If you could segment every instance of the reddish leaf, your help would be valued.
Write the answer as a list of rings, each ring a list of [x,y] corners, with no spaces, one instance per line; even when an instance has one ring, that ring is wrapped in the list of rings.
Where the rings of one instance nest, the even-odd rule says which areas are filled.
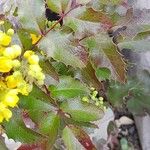
[[[69,125],[68,127],[71,129],[75,136],[78,140],[86,149],[87,150],[96,150],[96,148],[93,144],[90,138],[86,132],[79,127],[77,126]]]

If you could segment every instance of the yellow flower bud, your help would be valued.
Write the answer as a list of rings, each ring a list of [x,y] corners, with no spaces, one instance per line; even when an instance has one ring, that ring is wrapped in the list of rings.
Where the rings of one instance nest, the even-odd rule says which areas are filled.
[[[29,69],[35,72],[35,73],[40,72],[42,71],[41,67],[37,64],[32,64],[34,65],[29,65]]]
[[[0,25],[3,25],[4,23],[4,21],[2,19],[0,22]]]
[[[17,87],[16,77],[15,79],[13,75],[10,76],[8,76],[6,77],[7,85],[8,88],[13,88]]]
[[[8,29],[7,34],[7,35],[12,36],[14,34],[14,30],[12,29]]]
[[[11,41],[11,37],[6,34],[2,32],[0,32],[0,45],[4,46],[8,46],[9,45]]]
[[[31,57],[29,56],[34,55],[34,51],[29,50],[24,53],[24,58],[28,59],[28,57]]]
[[[28,57],[28,60],[30,64],[38,64],[39,60],[39,59],[38,55],[30,55],[32,56]]]
[[[7,72],[8,72],[12,69],[13,65],[11,64],[13,64],[11,59],[1,56],[0,59],[0,72],[4,72],[2,73]]]
[[[99,100],[102,101],[105,99],[103,97],[99,97]]]
[[[89,101],[88,97],[83,97],[82,100],[84,102],[89,102]]]
[[[12,61],[12,63],[13,67],[17,68],[21,66],[21,64],[19,60],[16,59]]]
[[[4,118],[6,119],[7,122],[12,116],[12,113],[9,109],[5,108],[2,113]]]
[[[18,45],[12,45],[13,50],[14,48],[15,58],[21,55],[21,51],[22,51],[20,46]]]
[[[19,97],[18,96],[14,94],[8,94],[10,93],[6,94],[6,95],[3,101],[6,106],[15,107],[17,104],[19,100]]]

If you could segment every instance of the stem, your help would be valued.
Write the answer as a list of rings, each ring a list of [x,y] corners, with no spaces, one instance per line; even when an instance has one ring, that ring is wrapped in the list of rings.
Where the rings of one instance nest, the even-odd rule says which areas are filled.
[[[79,5],[76,5],[69,10],[69,11],[64,14],[62,14],[61,18],[52,26],[51,27],[45,34],[43,34],[41,38],[36,42],[34,46],[36,46],[42,39],[44,37],[52,30],[54,29],[56,25],[60,23],[66,15],[67,15],[73,10],[79,7],[79,6],[83,6],[81,4],[77,4]]]

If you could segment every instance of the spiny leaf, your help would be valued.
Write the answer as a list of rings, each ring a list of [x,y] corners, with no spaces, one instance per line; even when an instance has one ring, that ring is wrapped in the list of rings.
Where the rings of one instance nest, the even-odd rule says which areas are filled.
[[[65,12],[68,7],[70,8],[71,2],[70,0],[56,0],[58,1],[54,0],[46,0],[47,6],[48,4],[49,9],[56,13],[61,14]]]
[[[43,119],[42,117],[40,122],[39,120],[39,129],[42,134],[47,135],[49,140],[48,140],[46,145],[47,149],[52,149],[54,145],[56,138],[57,140],[58,131],[60,127],[60,119],[58,115],[53,113],[48,113],[44,115],[43,114]]]
[[[21,117],[21,112],[17,110],[13,112],[13,117],[8,121],[10,122],[5,122],[4,125],[5,130],[7,135],[8,135],[8,137],[21,142],[28,143],[33,143],[41,140],[42,138],[44,141],[44,137],[38,133],[26,127]]]
[[[62,137],[65,145],[66,146],[68,150],[78,150],[76,149],[80,150],[84,150],[84,148],[75,137],[70,128],[66,126],[63,131]]]
[[[59,81],[59,77],[55,69],[52,65],[50,61],[45,59],[44,57],[43,59],[41,59],[39,63],[42,68],[44,73],[47,74],[53,78],[57,81]]]
[[[86,39],[83,41],[86,47],[87,46],[89,48],[90,52],[90,56],[92,60],[93,63],[98,67],[104,67],[109,68],[114,79],[118,79],[117,80],[124,83],[126,80],[126,67],[125,63],[122,58],[121,54],[118,52],[117,48],[113,43],[111,39],[111,38],[108,37],[106,33],[102,33],[97,35]]]
[[[36,33],[41,34],[41,30],[44,30],[45,26],[45,4],[43,0],[31,0],[33,1],[27,0],[21,0],[19,1],[18,10],[18,15],[19,21],[21,25],[23,28]]]
[[[136,40],[124,41],[119,43],[118,46],[121,50],[124,49],[130,49],[136,52],[141,52],[150,51],[150,44],[149,40],[145,40],[147,39],[143,40],[145,39],[141,40]]]
[[[53,86],[49,88],[52,95],[52,96],[57,98],[62,99],[72,98],[80,96],[88,95],[89,91],[89,90],[84,84],[79,81],[72,78],[68,76],[63,76],[59,78],[61,79],[60,80],[58,84],[59,85]]]
[[[87,84],[91,87],[93,87],[97,89],[98,90],[100,90],[102,88],[102,84],[101,83],[97,78],[95,74],[95,71],[91,63],[89,61],[87,65],[87,66],[80,71],[82,72],[78,72],[81,74],[81,77],[78,78]]]
[[[51,31],[44,37],[42,39],[38,44],[38,46],[41,50],[45,51],[48,56],[51,57],[56,60],[62,62],[67,65],[70,65],[74,67],[78,67],[81,68],[85,67],[87,60],[87,52],[81,46],[75,45],[74,44],[70,39],[71,38],[71,34],[68,34],[59,32]]]
[[[71,115],[71,118],[75,120],[76,121],[87,122],[91,121],[95,121],[99,119],[103,116],[103,110],[99,109],[95,106],[90,104],[84,103],[82,103],[80,99],[71,99],[69,100],[68,100],[62,103],[61,108],[63,111]]]
[[[93,144],[90,138],[86,132],[84,130],[77,126],[69,125],[67,126],[70,128],[74,135],[78,140],[84,147],[86,150],[96,150],[96,148]]]

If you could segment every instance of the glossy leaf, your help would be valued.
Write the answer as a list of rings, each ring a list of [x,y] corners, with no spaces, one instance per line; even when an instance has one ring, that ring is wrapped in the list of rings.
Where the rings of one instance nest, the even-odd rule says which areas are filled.
[[[104,34],[99,34],[95,36],[85,39],[85,44],[90,50],[90,56],[92,60],[93,63],[98,67],[105,67],[110,69],[111,71],[112,77],[117,80],[123,83],[126,81],[126,67],[125,63],[122,58],[121,54],[118,52],[117,48],[113,43],[111,39],[111,38],[108,37],[107,34],[103,33]]]
[[[103,117],[103,110],[100,109],[93,105],[85,103],[82,103],[80,99],[70,99],[70,100],[63,102],[61,106],[61,109],[65,112],[69,114],[70,114],[71,118],[76,121],[87,122],[91,121],[95,121]]]
[[[33,143],[41,140],[42,138],[44,141],[44,137],[38,133],[26,127],[22,120],[21,116],[21,112],[17,110],[15,111],[17,112],[13,112],[13,117],[8,121],[10,122],[5,122],[4,125],[5,130],[8,137],[9,138],[11,138],[18,141],[26,143]]]
[[[141,52],[150,51],[150,44],[149,40],[136,40],[138,41],[134,40],[130,40],[132,41],[125,41],[118,44],[118,46],[121,50],[124,49],[130,49],[136,52]]]
[[[41,59],[39,63],[42,68],[44,73],[47,74],[57,81],[59,81],[59,77],[58,74],[55,69],[52,65],[48,59],[47,61],[44,57],[42,60]]]
[[[27,0],[21,0],[19,1],[18,10],[18,15],[19,21],[21,25],[23,28],[33,32],[35,32],[39,34],[41,34],[41,30],[44,30],[45,26],[45,5],[44,1],[40,0],[31,0],[33,1]]]
[[[93,144],[90,138],[86,132],[84,130],[77,126],[69,125],[68,127],[70,128],[75,136],[78,140],[84,147],[86,150],[96,150],[96,148]]]
[[[60,120],[59,116],[53,113],[47,113],[45,116],[44,114],[42,119],[41,117],[41,121],[39,123],[39,129],[41,133],[48,136],[48,140],[46,145],[47,149],[52,149],[54,145],[55,141],[56,140],[58,135],[58,131],[60,127]]]
[[[62,62],[67,65],[70,65],[74,67],[84,68],[87,62],[87,52],[81,47],[77,45],[72,45],[74,44],[70,41],[71,35],[72,34],[68,34],[59,32],[51,31],[45,36],[47,37],[43,37],[41,41],[39,42],[38,46],[41,50],[45,51],[48,56],[51,57],[56,60],[60,62]]]
[[[87,95],[90,91],[89,90],[84,84],[79,81],[72,78],[73,77],[66,76],[62,76],[61,78],[60,76],[60,80],[58,84],[58,85],[50,87],[49,88],[52,95],[54,97],[61,99],[73,98],[75,97]]]
[[[96,76],[101,80],[105,80],[110,78],[111,73],[109,69],[107,68],[97,68],[96,71]]]
[[[56,13],[60,14],[65,12],[67,7],[69,7],[71,3],[71,1],[69,0],[56,0],[58,1],[54,0],[46,0],[47,6],[48,4],[49,9]]]
[[[68,150],[78,150],[76,149],[84,150],[84,148],[75,137],[70,128],[69,127],[65,127],[65,129],[63,131],[63,135],[62,136],[64,143]]]
[[[95,74],[95,71],[91,63],[89,61],[87,65],[87,66],[80,71],[82,72],[78,72],[82,75],[78,78],[87,84],[91,87],[93,87],[97,89],[98,90],[100,90],[102,88],[102,84],[101,83],[98,79]]]

